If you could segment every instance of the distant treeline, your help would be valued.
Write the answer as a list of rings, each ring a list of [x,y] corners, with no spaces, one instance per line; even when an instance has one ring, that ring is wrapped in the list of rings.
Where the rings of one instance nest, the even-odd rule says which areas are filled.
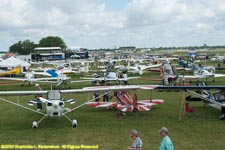
[[[154,48],[154,47],[150,49],[153,50],[192,50],[207,49],[225,49],[225,45],[221,46],[212,46],[204,45],[202,46],[194,46],[180,47],[162,47]]]

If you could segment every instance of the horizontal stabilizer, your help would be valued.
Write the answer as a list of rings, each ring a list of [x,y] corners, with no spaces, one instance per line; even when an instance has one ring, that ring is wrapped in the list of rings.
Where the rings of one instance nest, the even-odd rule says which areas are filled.
[[[69,100],[65,100],[65,102],[72,104],[76,103],[77,102],[73,99],[67,99]]]
[[[65,102],[71,102],[75,100],[73,99],[67,99],[69,100],[65,100]]]
[[[33,105],[38,103],[39,102],[35,100],[31,100],[27,103],[29,106],[33,106]]]
[[[75,104],[76,102],[77,101],[74,101],[70,102],[70,104]]]

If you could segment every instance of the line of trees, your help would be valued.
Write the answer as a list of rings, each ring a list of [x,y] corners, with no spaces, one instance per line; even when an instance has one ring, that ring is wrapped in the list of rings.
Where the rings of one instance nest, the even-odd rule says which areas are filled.
[[[40,43],[36,44],[33,42],[29,40],[22,41],[18,41],[18,42],[14,44],[9,47],[9,52],[17,53],[21,55],[27,55],[31,53],[33,53],[34,48],[39,47],[60,47],[65,50],[67,47],[65,43],[60,37],[56,36],[50,36],[43,38],[38,42]]]
[[[206,49],[225,49],[225,45],[221,45],[211,46],[203,44],[205,45],[201,46],[193,46],[179,47],[160,47],[156,48],[154,47],[150,49],[153,50],[178,50],[182,49],[191,50]]]

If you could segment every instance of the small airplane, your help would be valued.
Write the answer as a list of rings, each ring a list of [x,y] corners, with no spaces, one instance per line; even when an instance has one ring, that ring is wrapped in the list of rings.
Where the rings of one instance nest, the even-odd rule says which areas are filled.
[[[38,73],[33,71],[29,72],[23,72],[24,74],[24,78],[8,78],[4,77],[0,78],[0,80],[10,80],[19,81],[23,81],[23,82],[22,86],[27,84],[28,85],[30,86],[33,83],[51,83],[56,84],[56,88],[58,86],[63,86],[69,83],[76,83],[92,81],[93,80],[78,80],[72,81],[70,77],[69,77],[65,74],[56,72],[52,70],[48,69],[46,69],[45,72]],[[39,78],[35,78],[35,74],[43,75],[44,74],[50,76],[52,77]]]
[[[153,68],[147,69],[147,71],[156,72],[161,72],[162,70],[161,66],[160,68]],[[176,67],[177,71],[185,70],[185,68],[181,67]]]
[[[119,91],[115,93],[114,93],[116,97],[119,100],[116,102],[87,102],[86,105],[89,106],[95,107],[97,108],[101,107],[106,108],[115,108],[119,110],[122,114],[125,112],[140,112],[149,111],[152,107],[154,105],[160,104],[164,102],[165,101],[160,99],[138,100],[136,93],[135,92],[133,99],[130,95],[128,91]]]
[[[26,84],[30,86],[32,83],[38,82],[42,82],[52,80],[56,80],[53,78],[35,78],[33,71],[31,72],[25,72],[24,74],[24,78],[14,78],[0,77],[0,80],[9,80],[18,81],[22,81],[23,83],[21,86],[27,85]]]
[[[21,67],[19,66],[17,67],[16,67],[9,71],[0,71],[0,76],[8,76],[17,75],[21,74]]]
[[[225,57],[222,55],[222,56],[218,54],[216,55],[209,60],[214,62],[218,61],[216,62],[222,62],[223,61]]]
[[[103,77],[97,77],[93,78],[85,77],[80,78],[83,79],[95,81],[100,81],[105,83],[109,81],[115,81],[119,82],[118,85],[119,83],[120,85],[120,81],[124,81],[126,82],[131,79],[136,79],[140,77],[127,77],[127,74],[123,74],[122,77],[118,77],[118,75],[114,72],[108,72],[108,74]]]
[[[213,82],[214,80],[214,78],[223,77],[225,77],[225,74],[215,74],[215,68],[210,67],[210,68],[207,68],[199,69],[195,71],[194,70],[194,75],[186,75],[180,76],[180,78],[185,79],[196,79],[209,78],[213,78]],[[211,72],[210,70],[211,69]]]
[[[17,97],[17,102],[12,101],[5,98],[0,98],[0,101],[4,101],[5,102],[22,108],[30,111],[34,112],[43,116],[39,121],[33,121],[32,124],[32,128],[38,128],[38,126],[41,122],[44,119],[50,117],[64,117],[71,122],[72,126],[73,127],[77,127],[77,120],[73,119],[70,119],[67,115],[67,114],[72,112],[85,105],[86,105],[86,102],[78,106],[71,108],[66,107],[66,103],[73,104],[75,104],[76,101],[73,99],[69,99],[65,100],[61,98],[62,94],[66,94],[83,93],[99,91],[109,91],[122,90],[149,89],[153,89],[158,86],[156,85],[148,85],[142,86],[130,85],[128,86],[113,86],[94,88],[96,87],[90,88],[77,89],[65,90],[54,90],[46,91],[48,90],[42,91],[2,91],[0,92],[0,96],[18,96],[26,95],[26,96],[30,95],[34,95],[38,98],[37,99],[28,101],[27,105],[32,106],[37,103],[41,102],[45,104],[46,104],[46,111],[39,111],[31,107],[26,106],[20,103]],[[47,98],[41,97],[47,94]],[[90,99],[92,100],[87,100],[90,102],[96,99]],[[143,107],[144,105],[145,101],[144,103],[143,101]],[[135,109],[137,108],[139,107],[135,107]]]
[[[56,88],[58,86],[62,86],[64,88],[65,85],[68,84],[74,83],[87,82],[94,81],[92,80],[70,80],[72,79],[65,74],[60,74],[56,77],[49,78],[52,80],[54,79],[57,81],[49,81],[51,80],[45,81],[41,81],[39,82],[51,83],[56,84]]]
[[[56,86],[63,86],[69,83],[84,82],[93,81],[91,80],[80,80],[72,81],[70,77],[69,77],[65,74],[64,73],[59,71],[55,71],[51,69],[45,69],[45,71],[43,72],[33,72],[32,70],[32,74],[35,75],[40,75],[49,76],[52,78],[40,78],[40,80],[37,79],[39,78],[33,80],[37,80],[34,82],[38,82],[51,83],[56,84]],[[52,81],[55,80],[57,81]],[[30,76],[32,76],[31,74]]]
[[[76,71],[73,71],[71,67],[71,64],[66,64],[58,66],[56,69],[53,69],[45,68],[43,72],[39,72],[33,71],[34,76],[35,75],[39,75],[52,77],[56,77],[61,74],[67,74],[76,73]]]
[[[184,90],[184,91],[189,93],[190,95],[185,98],[186,101],[203,101],[204,103],[204,105],[208,105],[221,110],[221,114],[219,118],[222,120],[225,120],[225,86],[205,86],[207,85],[203,83],[203,86],[160,86],[156,87],[156,89],[161,90]],[[213,94],[211,94],[210,90],[220,90],[220,92],[217,92]],[[201,93],[194,91],[195,90],[202,91]]]
[[[67,64],[57,66],[55,72],[59,74],[61,73],[66,74],[76,73],[76,71],[73,71],[71,65],[71,63],[65,63]]]
[[[135,73],[140,73],[138,74],[142,75],[144,70],[157,67],[159,67],[163,64],[158,64],[152,65],[154,64],[148,65],[143,65],[135,64],[135,66],[130,66],[130,62],[128,62],[128,68],[127,66],[128,71]],[[120,69],[122,72],[124,70],[122,66]]]

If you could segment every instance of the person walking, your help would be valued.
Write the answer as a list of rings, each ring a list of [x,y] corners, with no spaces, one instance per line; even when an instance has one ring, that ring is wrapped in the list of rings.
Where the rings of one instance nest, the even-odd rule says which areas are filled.
[[[38,111],[42,110],[42,104],[40,100],[39,101],[38,97],[43,97],[41,95],[38,95],[34,97],[36,98],[38,102],[37,103],[37,111]],[[39,84],[37,82],[35,85],[35,90],[38,91],[42,91],[42,90]]]
[[[131,145],[129,146],[128,147],[129,150],[141,150],[142,148],[143,143],[139,136],[138,137],[138,133],[137,130],[134,129],[130,131],[130,136],[133,141]]]
[[[159,150],[174,150],[174,147],[172,142],[168,135],[168,129],[166,127],[162,127],[159,131],[162,138],[162,140],[159,147]]]

